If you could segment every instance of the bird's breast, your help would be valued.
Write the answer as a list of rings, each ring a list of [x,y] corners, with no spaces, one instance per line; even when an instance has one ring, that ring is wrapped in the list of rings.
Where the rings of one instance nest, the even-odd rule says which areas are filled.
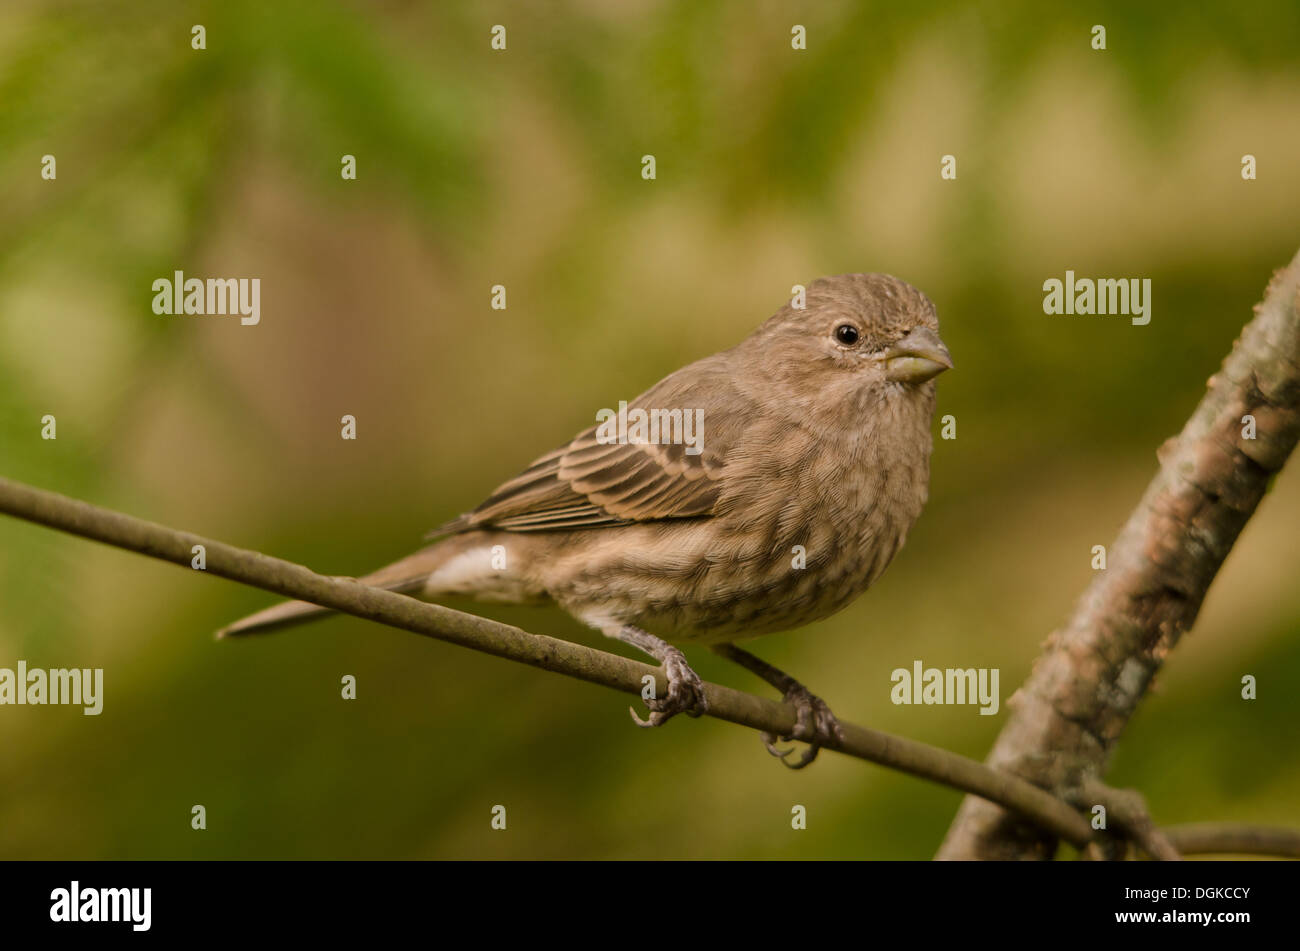
[[[556,599],[571,606],[599,604],[624,620],[673,641],[705,643],[727,641],[794,628],[833,614],[854,600],[880,576],[902,545],[925,501],[930,443],[927,429],[902,452],[866,439],[860,443],[804,437],[753,460],[742,480],[730,486],[718,516],[631,526],[588,534],[591,544],[583,546],[581,571],[563,573],[569,581]]]

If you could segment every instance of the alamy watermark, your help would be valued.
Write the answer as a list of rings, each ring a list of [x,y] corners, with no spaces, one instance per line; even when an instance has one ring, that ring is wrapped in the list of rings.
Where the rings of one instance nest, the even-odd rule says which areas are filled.
[[[19,660],[16,669],[0,668],[0,704],[31,705],[57,704],[68,705],[82,705],[84,715],[93,716],[102,713],[103,697],[103,668],[46,669],[28,668],[25,661]]]
[[[260,321],[260,278],[209,278],[205,280],[198,278],[185,278],[182,271],[175,271],[172,278],[159,278],[153,282],[152,289],[155,293],[152,304],[153,313],[161,315],[188,315],[205,316],[239,315],[241,325],[257,325]]]
[[[999,686],[1000,672],[998,668],[977,668],[955,669],[925,668],[920,660],[915,660],[912,669],[898,668],[890,674],[894,686],[891,690],[891,699],[894,704],[979,704],[981,715],[996,715],[1000,707]]]
[[[57,888],[51,891],[50,921],[58,923],[94,922],[128,922],[134,931],[141,932],[151,930],[151,888],[83,888],[79,881],[72,880],[69,888]]]
[[[614,444],[653,445],[671,444],[685,445],[685,454],[695,456],[702,452],[704,425],[704,409],[650,409],[634,408],[629,411],[627,401],[620,401],[618,411],[604,407],[595,414],[599,425],[596,432],[596,439],[599,444],[606,445]]]
[[[1151,318],[1151,279],[1076,278],[1073,270],[1066,270],[1064,281],[1052,277],[1041,285],[1044,292],[1043,313],[1051,315],[1130,315],[1132,325],[1147,325]]]

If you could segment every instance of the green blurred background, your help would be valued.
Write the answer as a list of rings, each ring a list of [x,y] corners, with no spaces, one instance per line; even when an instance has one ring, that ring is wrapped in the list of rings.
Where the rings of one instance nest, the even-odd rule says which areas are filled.
[[[676,367],[737,342],[787,299],[792,284],[850,270],[892,271],[930,294],[958,368],[939,381],[939,413],[957,416],[958,440],[936,442],[930,503],[906,548],[876,588],[837,617],[751,646],[822,693],[840,716],[983,758],[1005,718],[1005,701],[1091,577],[1090,546],[1109,543],[1155,470],[1154,448],[1179,429],[1270,278],[1300,247],[1300,9],[1292,0],[1181,11],[1114,2],[1051,18],[1041,3],[895,4],[657,0],[631,2],[6,2],[0,10],[0,473],[337,574],[359,574],[414,549],[425,530],[477,504],[495,485]],[[0,518],[0,665],[105,667],[104,714],[66,707],[0,707],[0,857],[931,857],[960,801],[957,793],[830,753],[802,774],[781,769],[746,730],[708,719],[637,731],[622,695],[348,618],[249,642],[215,643],[210,633],[271,596],[15,521]],[[1143,789],[1158,821],[1300,822],[1300,586],[1295,585],[1300,464],[1278,478],[1116,753],[1110,779]],[[151,281],[179,269],[191,276],[261,277],[262,325],[153,315]],[[889,673],[913,662],[1001,668],[1003,711],[891,705]],[[1153,279],[1153,321],[1044,316],[1041,283],[1065,272]],[[557,611],[490,607],[485,613],[531,629],[622,652]],[[703,676],[767,694],[766,686],[704,651],[690,654]],[[338,438],[343,413],[358,417],[358,441]],[[1259,700],[1238,698],[1245,673],[1259,677]],[[508,830],[489,829],[492,805],[508,806]],[[1240,179],[1242,154],[1258,157],[1258,181]],[[958,156],[957,181],[939,179],[944,153]],[[342,154],[357,156],[358,181],[340,179]],[[495,283],[508,286],[508,310],[488,308]],[[488,49],[495,23],[507,25],[507,51]],[[191,805],[206,806],[208,830],[190,830]],[[807,26],[808,50],[791,51],[793,23]],[[340,699],[342,675],[358,677],[358,700]],[[808,807],[808,830],[791,831],[793,804]],[[58,417],[58,440],[39,438],[45,413]],[[1092,24],[1106,25],[1108,50],[1090,48]],[[207,26],[207,50],[190,49],[193,23]],[[639,177],[644,153],[657,156],[657,181]],[[39,178],[45,153],[57,156],[57,181]]]

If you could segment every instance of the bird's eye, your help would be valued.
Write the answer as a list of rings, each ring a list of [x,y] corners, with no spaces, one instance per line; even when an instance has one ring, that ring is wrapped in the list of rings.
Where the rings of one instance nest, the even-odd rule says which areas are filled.
[[[844,324],[837,327],[834,334],[837,341],[846,346],[851,346],[857,343],[860,338],[860,334],[857,328],[849,324]]]

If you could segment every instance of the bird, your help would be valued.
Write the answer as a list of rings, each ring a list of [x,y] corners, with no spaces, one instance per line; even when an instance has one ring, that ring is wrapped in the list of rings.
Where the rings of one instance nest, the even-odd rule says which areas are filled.
[[[811,763],[821,748],[843,740],[843,729],[825,701],[790,676],[735,643],[803,626],[841,611],[875,582],[900,550],[927,500],[937,375],[953,367],[932,301],[916,287],[890,274],[854,273],[818,278],[786,302],[741,343],[679,369],[549,453],[497,488],[482,504],[427,534],[430,545],[359,580],[431,602],[456,594],[498,602],[557,605],[584,624],[646,653],[660,664],[668,685],[666,695],[646,698],[648,717],[632,716],[639,726],[659,727],[677,714],[700,715],[708,710],[702,684],[681,647],[706,646],[774,686],[795,712],[795,726],[787,735],[762,734],[764,748],[795,770]],[[291,600],[255,613],[217,632],[224,637],[265,632],[330,614],[321,606]],[[797,759],[780,743],[798,740],[806,747]]]

